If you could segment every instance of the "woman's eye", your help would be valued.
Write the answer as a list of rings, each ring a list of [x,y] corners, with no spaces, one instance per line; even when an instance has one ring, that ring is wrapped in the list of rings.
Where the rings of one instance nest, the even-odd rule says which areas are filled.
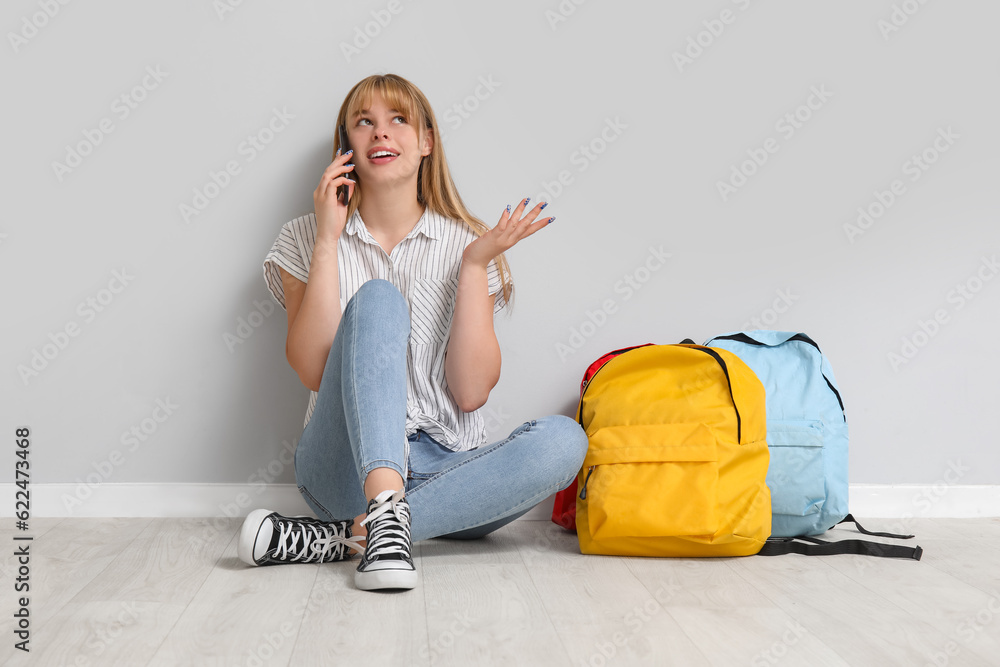
[[[358,122],[359,125],[365,122],[369,122],[370,124],[370,120],[366,118],[361,118]],[[406,120],[404,116],[398,115],[393,118],[393,120],[398,119],[396,118],[402,119],[405,124]]]

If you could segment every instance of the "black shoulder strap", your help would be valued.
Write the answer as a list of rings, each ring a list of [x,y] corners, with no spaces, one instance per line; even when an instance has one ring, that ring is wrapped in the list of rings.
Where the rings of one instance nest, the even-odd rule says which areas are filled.
[[[922,550],[921,546],[911,547],[906,547],[898,545],[891,545],[870,541],[852,539],[829,542],[812,537],[802,536],[791,538],[768,538],[758,555],[767,556],[774,556],[794,553],[811,556],[818,556],[842,554],[850,554],[892,558],[912,559],[919,561],[922,555]],[[802,540],[812,544],[805,544],[794,540]]]
[[[848,514],[842,521],[838,522],[838,524],[847,522],[854,523],[859,532],[867,535],[900,539],[910,539],[914,537],[914,535],[907,535],[895,534],[884,532],[875,532],[866,530],[853,516],[852,514]]]
[[[829,542],[808,536],[775,538],[768,538],[758,555],[773,556],[794,553],[813,556],[844,554],[851,554],[893,558],[902,558],[920,560],[922,553],[922,547],[907,547],[854,539]],[[889,538],[910,539],[915,535],[902,535],[883,532],[875,532],[864,529],[850,513],[838,523],[853,523],[862,534]],[[804,544],[794,540],[801,540],[812,544]]]

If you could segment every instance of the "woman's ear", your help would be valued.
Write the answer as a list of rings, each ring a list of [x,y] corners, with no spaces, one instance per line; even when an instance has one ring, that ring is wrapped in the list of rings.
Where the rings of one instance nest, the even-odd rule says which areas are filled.
[[[434,144],[433,128],[425,128],[423,145],[422,150],[422,156],[426,156],[431,154]]]

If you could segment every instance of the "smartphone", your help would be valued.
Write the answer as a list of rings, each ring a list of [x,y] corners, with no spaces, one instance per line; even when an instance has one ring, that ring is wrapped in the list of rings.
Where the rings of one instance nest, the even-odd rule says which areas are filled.
[[[341,124],[338,129],[338,140],[342,155],[347,152],[350,148],[348,141],[346,128],[346,124]],[[338,186],[337,194],[338,200],[346,206],[349,200],[349,186],[345,185]]]

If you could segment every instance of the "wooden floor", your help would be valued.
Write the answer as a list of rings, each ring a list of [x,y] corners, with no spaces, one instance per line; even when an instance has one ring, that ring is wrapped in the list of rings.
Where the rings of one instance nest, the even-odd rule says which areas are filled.
[[[372,593],[353,588],[354,562],[249,568],[236,558],[237,519],[33,519],[30,534],[30,654],[14,649],[17,563],[13,528],[0,531],[5,556],[0,587],[0,660],[3,664],[60,665],[567,665],[1000,665],[1000,519],[925,519],[906,522],[925,554],[920,562],[851,556],[702,559],[646,559],[580,555],[575,535],[545,521],[518,521],[479,541],[430,540],[413,545],[422,583],[413,591]],[[894,521],[865,520],[870,529],[892,530]],[[844,526],[828,533],[828,538],[859,536]]]

